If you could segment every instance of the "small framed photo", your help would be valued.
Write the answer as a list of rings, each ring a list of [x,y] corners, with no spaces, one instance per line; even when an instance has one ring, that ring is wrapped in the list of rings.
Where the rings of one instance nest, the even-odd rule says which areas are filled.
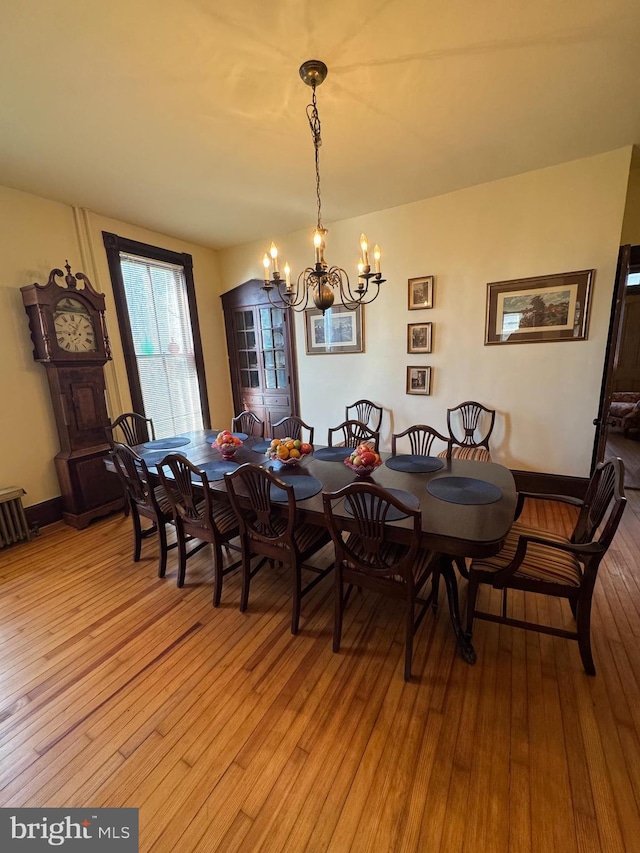
[[[412,278],[408,280],[408,310],[414,310],[433,308],[434,276],[424,276],[426,277]]]
[[[559,341],[577,341],[586,339],[592,283],[594,269],[502,282],[488,283],[487,288],[487,297],[485,345]]]
[[[408,324],[407,349],[408,353],[432,353],[432,323],[420,323]]]
[[[430,395],[431,391],[431,367],[408,366],[406,378],[406,394]]]

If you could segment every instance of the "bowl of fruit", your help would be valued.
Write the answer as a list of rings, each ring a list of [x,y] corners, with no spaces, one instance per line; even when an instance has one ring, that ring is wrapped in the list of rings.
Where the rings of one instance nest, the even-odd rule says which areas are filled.
[[[287,467],[293,467],[297,465],[307,456],[313,451],[312,445],[305,443],[300,440],[288,437],[283,439],[273,439],[265,454],[271,461],[277,461]]]
[[[228,430],[222,430],[217,436],[212,446],[216,448],[221,454],[224,459],[231,459],[234,457],[237,450],[243,443],[241,439],[234,435]]]
[[[358,477],[368,477],[378,467],[383,463],[379,454],[372,449],[370,445],[365,444],[361,444],[354,450],[348,458],[344,460],[344,464],[353,470]]]

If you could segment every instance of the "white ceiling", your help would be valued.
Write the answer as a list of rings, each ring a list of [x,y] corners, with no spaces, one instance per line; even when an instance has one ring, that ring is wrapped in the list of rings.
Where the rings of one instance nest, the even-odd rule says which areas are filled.
[[[218,248],[315,225],[315,189],[312,140],[304,111],[312,91],[298,78],[298,66],[309,57],[323,60],[329,67],[328,79],[317,91],[324,143],[321,152],[323,212],[326,223],[640,142],[640,2],[634,0],[296,0],[3,0],[0,28],[0,183]]]

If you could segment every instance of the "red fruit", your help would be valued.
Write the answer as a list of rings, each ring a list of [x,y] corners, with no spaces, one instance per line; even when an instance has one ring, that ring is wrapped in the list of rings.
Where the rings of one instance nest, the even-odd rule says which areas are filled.
[[[367,452],[361,453],[362,464],[367,466],[375,464],[375,454],[369,451],[365,451]]]
[[[312,448],[311,444],[307,443],[303,443],[300,448],[300,452],[303,456],[312,452]]]

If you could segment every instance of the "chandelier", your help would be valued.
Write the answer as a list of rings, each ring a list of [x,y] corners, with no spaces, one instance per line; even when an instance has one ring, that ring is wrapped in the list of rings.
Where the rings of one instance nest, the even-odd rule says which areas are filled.
[[[276,307],[302,311],[307,307],[310,297],[317,308],[323,312],[332,306],[337,291],[344,306],[353,311],[358,305],[371,303],[379,294],[380,285],[386,280],[381,277],[380,263],[381,253],[377,244],[373,250],[374,268],[372,272],[369,260],[369,244],[364,234],[359,238],[362,255],[358,264],[358,283],[352,287],[345,270],[337,266],[330,266],[324,258],[326,230],[322,223],[322,208],[319,163],[319,149],[321,145],[321,125],[316,103],[316,87],[322,84],[327,74],[327,66],[319,60],[308,60],[301,65],[299,73],[304,83],[312,87],[312,101],[306,109],[314,143],[317,207],[317,224],[313,237],[315,252],[315,263],[301,272],[294,287],[291,281],[291,270],[288,263],[283,266],[284,280],[281,275],[278,264],[278,249],[272,241],[269,253],[263,256],[264,280],[262,288],[266,293],[270,303]]]

